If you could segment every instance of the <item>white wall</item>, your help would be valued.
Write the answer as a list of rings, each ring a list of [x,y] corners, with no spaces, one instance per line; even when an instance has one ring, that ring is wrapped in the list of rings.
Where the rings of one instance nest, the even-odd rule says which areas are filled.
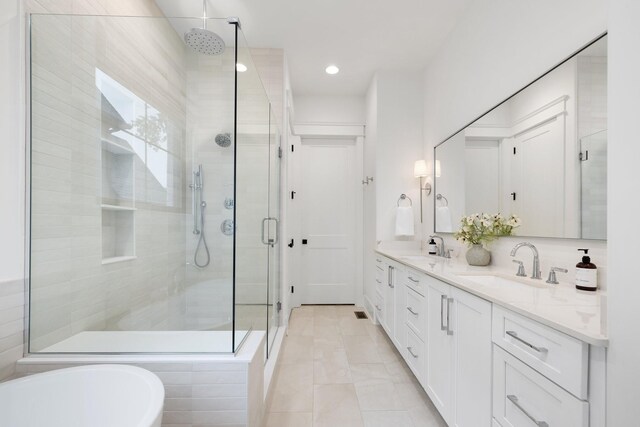
[[[406,240],[421,240],[419,182],[413,175],[414,162],[423,158],[423,148],[421,144],[423,137],[423,99],[421,95],[423,84],[421,73],[413,71],[381,71],[376,74],[377,88],[376,92],[377,112],[376,127],[376,207],[377,223],[376,240],[381,241]],[[403,192],[412,199],[416,227],[414,238],[396,238],[395,233],[395,217],[398,199]]]
[[[399,70],[386,70],[376,72],[371,82],[366,95],[366,118],[364,156],[364,176],[374,177],[374,181],[364,187],[364,267],[365,301],[366,308],[372,313],[372,306],[375,295],[374,260],[373,251],[382,241],[385,246],[394,245],[402,247],[419,247],[421,237],[419,180],[413,177],[413,167],[415,161],[423,158],[422,95],[423,80],[420,72]],[[413,200],[415,233],[414,237],[395,237],[395,216],[398,198],[403,192]]]
[[[609,194],[608,209],[609,257],[610,261],[609,280],[611,284],[608,303],[610,345],[608,359],[607,425],[612,427],[637,425],[640,418],[640,407],[637,400],[640,381],[640,369],[637,364],[640,351],[640,311],[637,306],[640,299],[640,287],[638,283],[638,251],[636,247],[640,239],[640,228],[634,226],[633,217],[640,209],[640,200],[637,185],[637,174],[640,149],[638,142],[638,126],[640,90],[640,25],[640,3],[636,0],[611,0],[609,15],[609,131],[608,186]]]
[[[365,101],[364,97],[354,96],[332,96],[310,95],[294,95],[295,117],[295,124],[302,124],[316,123],[331,124],[363,124],[365,121]]]
[[[373,251],[376,247],[376,189],[377,185],[376,164],[377,126],[378,111],[377,92],[378,87],[377,76],[374,76],[371,82],[366,95],[366,118],[364,152],[364,163],[363,168],[365,177],[374,177],[374,180],[364,187],[363,200],[363,208],[364,258],[363,256],[365,305],[370,314],[376,314],[373,307],[375,296],[375,264]]]
[[[579,48],[606,31],[607,23],[606,0],[568,0],[561,2],[546,0],[534,2],[523,0],[488,0],[471,4],[439,51],[428,66],[425,75],[424,107],[425,137],[425,154],[431,161],[434,146],[568,57]],[[539,247],[544,274],[552,265],[571,269],[579,259],[577,248],[585,246],[591,248],[594,262],[599,266],[601,283],[606,286],[606,242],[552,239],[528,239]],[[511,269],[509,249],[522,238],[503,238],[491,245],[493,263]],[[425,221],[426,234],[433,229],[432,209],[426,208],[428,217]],[[448,236],[447,243],[457,249],[458,256],[466,249]],[[523,253],[522,257],[529,269],[531,255]],[[560,276],[560,280],[572,280],[572,275]]]

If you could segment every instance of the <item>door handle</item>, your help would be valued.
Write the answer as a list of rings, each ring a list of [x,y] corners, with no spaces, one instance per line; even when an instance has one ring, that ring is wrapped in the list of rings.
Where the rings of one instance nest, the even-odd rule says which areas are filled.
[[[407,347],[408,352],[415,358],[418,358],[419,356],[413,352],[413,351],[412,347],[408,346],[410,347]]]
[[[440,305],[441,311],[440,315],[441,325],[441,331],[444,331],[448,329],[448,326],[445,326],[444,321],[444,304],[447,299],[447,296],[445,295],[441,295],[441,307]]]
[[[294,239],[291,239],[289,244],[288,245],[289,248],[293,248],[294,246]]]
[[[261,232],[262,236],[262,243],[266,245],[270,245],[272,246],[278,243],[279,237],[279,222],[277,218],[267,217],[262,219],[262,228]],[[275,221],[275,235],[273,240],[268,235],[265,240],[265,224],[269,221]]]
[[[451,304],[453,303],[454,299],[452,298],[448,298],[447,301],[447,335],[453,335],[453,331],[450,327],[450,318]]]
[[[539,427],[549,427],[548,423],[544,421],[540,421],[535,418],[526,410],[520,405],[518,397],[515,395],[507,395],[507,399],[512,402],[515,407],[517,408],[536,425]]]
[[[517,332],[508,330],[505,333],[516,340],[539,353],[544,353],[548,352],[548,349],[543,347],[539,347],[532,344],[524,340],[518,336]]]

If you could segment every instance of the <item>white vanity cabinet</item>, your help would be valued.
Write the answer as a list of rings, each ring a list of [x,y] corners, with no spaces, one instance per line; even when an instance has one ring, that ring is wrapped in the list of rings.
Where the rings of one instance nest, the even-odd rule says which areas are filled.
[[[491,334],[491,303],[467,293],[438,280],[428,277],[427,282],[427,346],[426,391],[444,418],[450,426],[467,427],[491,426],[491,367],[492,363]]]
[[[491,303],[413,269],[386,258],[382,258],[380,264],[384,266],[385,289],[377,295],[383,302],[376,303],[383,313],[379,318],[381,324],[435,404],[438,409],[450,426],[467,427],[491,426],[491,374],[492,370],[491,349]]]
[[[503,307],[499,301],[488,301],[456,286],[445,282],[423,271],[377,254],[376,271],[376,316],[448,425],[452,427],[515,427],[543,426],[580,427],[605,427],[606,347],[592,345],[531,318]]]
[[[379,302],[376,307],[378,320],[391,339],[397,344],[396,329],[396,299],[397,289],[401,287],[398,279],[401,269],[400,264],[385,258],[378,262],[376,258],[376,286]]]

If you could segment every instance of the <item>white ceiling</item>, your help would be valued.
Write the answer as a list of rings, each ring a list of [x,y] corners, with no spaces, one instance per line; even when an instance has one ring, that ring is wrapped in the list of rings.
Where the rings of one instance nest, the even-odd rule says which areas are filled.
[[[244,34],[250,47],[283,48],[287,55],[294,94],[329,94],[364,95],[375,71],[379,69],[422,69],[452,29],[457,19],[472,0],[208,0],[208,16],[215,17],[239,16]],[[166,16],[202,16],[202,0],[155,0]],[[340,69],[340,73],[334,76],[327,75],[324,70],[328,64],[336,64]]]

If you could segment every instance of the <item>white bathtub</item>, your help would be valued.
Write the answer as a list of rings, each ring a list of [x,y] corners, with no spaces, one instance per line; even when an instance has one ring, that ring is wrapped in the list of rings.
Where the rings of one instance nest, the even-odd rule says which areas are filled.
[[[145,369],[124,365],[90,365],[57,370],[28,376],[0,384],[0,426],[27,427],[159,427],[161,423],[164,399],[164,387],[158,377]]]

